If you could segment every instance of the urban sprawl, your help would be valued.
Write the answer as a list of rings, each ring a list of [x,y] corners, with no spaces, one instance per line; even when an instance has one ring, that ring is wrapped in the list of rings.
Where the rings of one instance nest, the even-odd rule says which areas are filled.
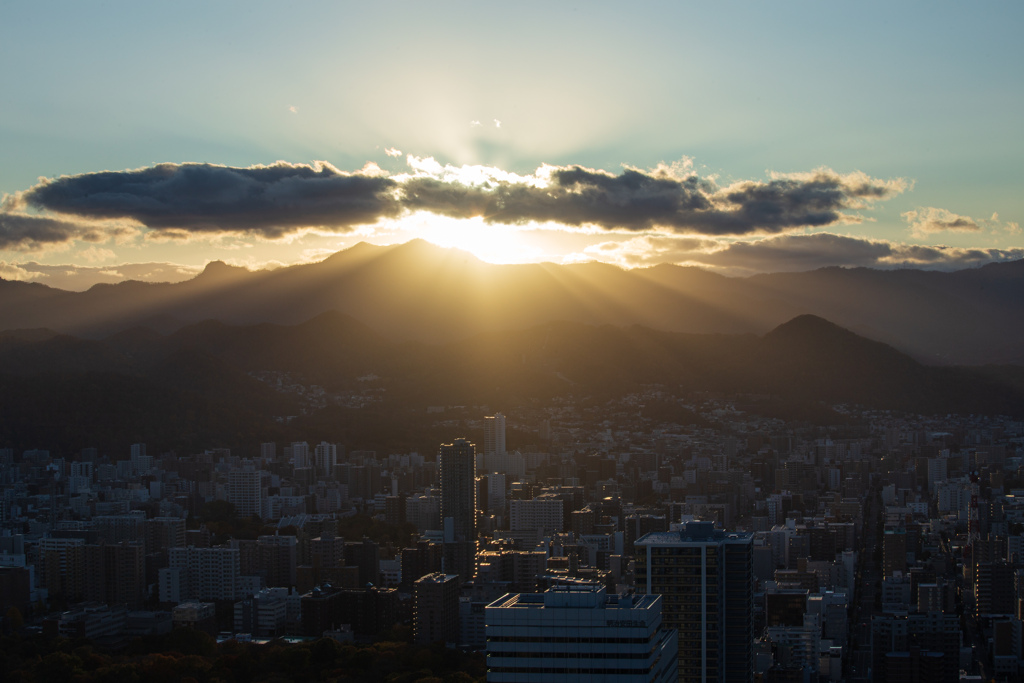
[[[438,424],[452,427],[451,439],[430,453],[384,453],[325,442],[264,443],[247,458],[220,447],[193,454],[155,453],[143,443],[125,444],[122,453],[103,453],[86,445],[76,454],[0,449],[0,612],[4,631],[90,640],[115,652],[132,638],[187,628],[238,641],[320,638],[359,642],[404,625],[414,641],[485,652],[489,681],[601,680],[660,681],[911,681],[1018,680],[1024,665],[1024,479],[1024,424],[1001,417],[915,416],[838,406],[835,427],[758,417],[733,398],[701,396],[678,404],[696,419],[686,426],[645,414],[647,403],[671,401],[654,389],[599,405],[554,401],[552,405],[492,414],[488,407],[431,407]],[[522,441],[506,448],[506,424]]]

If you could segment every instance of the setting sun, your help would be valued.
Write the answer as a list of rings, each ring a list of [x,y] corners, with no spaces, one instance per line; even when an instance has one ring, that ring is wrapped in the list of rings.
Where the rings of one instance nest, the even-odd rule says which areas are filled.
[[[527,243],[519,229],[511,226],[486,225],[482,217],[458,219],[424,213],[419,213],[402,222],[401,229],[412,233],[436,245],[447,248],[457,248],[471,253],[483,261],[494,264],[504,264],[543,261],[547,256],[542,249]]]

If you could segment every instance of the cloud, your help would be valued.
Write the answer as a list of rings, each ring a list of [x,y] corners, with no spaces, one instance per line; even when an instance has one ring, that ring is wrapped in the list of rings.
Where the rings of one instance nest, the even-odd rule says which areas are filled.
[[[93,246],[78,252],[80,257],[92,263],[96,263],[112,259],[116,256],[114,251],[104,248]]]
[[[394,147],[389,147],[384,150],[385,154],[390,157],[397,157],[402,156],[402,151]]]
[[[164,164],[134,170],[97,172],[45,180],[23,193],[23,200],[35,208],[92,219],[131,219],[152,230],[179,237],[194,233],[234,232],[275,239],[305,228],[323,227],[340,232],[398,214],[400,208],[392,195],[396,182],[378,173],[345,173],[322,161],[310,165],[279,162],[272,165],[241,168],[196,163]]]
[[[910,225],[911,233],[917,236],[922,236],[942,232],[977,232],[983,230],[978,221],[969,217],[956,214],[944,209],[932,207],[919,207],[918,209],[901,213],[902,218]]]
[[[0,261],[0,278],[5,280],[24,281],[32,280],[35,274],[31,273],[21,266],[21,265],[4,261]]]
[[[292,105],[288,107],[289,111],[294,114],[297,114],[299,110],[297,106]]]
[[[754,272],[811,270],[827,266],[868,267],[879,266],[882,260],[891,256],[893,252],[892,243],[829,233],[816,233],[808,235],[784,235],[756,241],[744,241],[729,243],[723,248],[698,258],[701,262],[717,266]]]
[[[905,191],[909,184],[902,179],[878,180],[861,173],[841,175],[827,168],[804,174],[774,175],[767,181],[744,181],[720,188],[713,179],[690,174],[681,178],[677,171],[662,167],[649,172],[628,168],[619,175],[580,166],[540,167],[532,177],[521,180],[498,179],[497,174],[486,182],[471,184],[452,179],[455,169],[445,167],[446,178],[437,170],[413,167],[421,173],[401,182],[402,202],[407,208],[460,218],[479,216],[492,223],[552,222],[570,226],[594,225],[607,230],[644,231],[663,228],[678,233],[718,235],[772,234],[804,227],[820,227],[861,221],[860,217],[842,213],[848,209],[861,209]]]
[[[1019,223],[1012,221],[1001,221],[997,212],[987,219],[977,219],[953,213],[945,209],[933,207],[919,207],[915,210],[904,212],[901,216],[910,225],[910,233],[920,238],[943,232],[977,232],[988,229],[992,232],[1004,232],[1010,234],[1019,234],[1021,230]]]
[[[583,256],[618,263],[627,267],[671,263],[697,265],[734,275],[746,275],[765,272],[797,272],[832,266],[889,269],[905,267],[945,270],[969,268],[991,263],[1024,258],[1024,249],[978,249],[909,244],[826,233],[780,235],[757,240],[726,241],[646,235],[620,242],[607,242],[589,247],[576,260]]]
[[[995,248],[961,248],[942,245],[937,246],[923,245],[901,245],[894,245],[893,254],[882,262],[896,266],[908,266],[948,270],[975,267],[990,263],[1024,259],[1024,248],[999,249]]]
[[[639,235],[623,241],[609,241],[586,246],[582,252],[570,255],[565,261],[576,262],[594,260],[613,263],[626,268],[650,266],[665,263],[683,263],[692,261],[694,256],[702,255],[721,248],[721,244],[717,240],[694,237],[681,237],[646,235]]]
[[[147,282],[178,282],[194,278],[203,269],[168,263],[142,263],[101,266],[61,265],[49,265],[32,262],[16,264],[10,264],[0,261],[0,277],[7,279],[30,280],[63,290],[83,291],[96,284],[103,283],[111,284],[129,280],[135,280]]]
[[[469,123],[470,126],[475,127],[480,126],[482,125],[480,121],[478,120],[471,120]]]
[[[494,124],[496,128],[501,128],[502,123],[501,121],[497,119],[493,119]]]
[[[66,246],[76,240],[91,242],[104,242],[112,238],[121,238],[132,231],[129,227],[114,225],[100,225],[18,212],[5,211],[0,213],[0,250],[23,251],[37,251],[58,246]]]
[[[902,179],[882,180],[857,172],[843,175],[826,168],[799,174],[772,174],[765,180],[745,180],[720,187],[715,178],[696,175],[689,161],[647,171],[628,167],[619,174],[577,166],[542,166],[530,175],[518,175],[496,167],[443,165],[432,159],[407,156],[410,173],[391,175],[372,162],[355,172],[343,172],[323,161],[308,165],[279,162],[268,166],[232,167],[198,163],[166,164],[126,171],[108,171],[46,179],[17,196],[18,204],[57,215],[39,218],[35,229],[9,225],[10,241],[20,243],[35,235],[37,240],[100,239],[100,233],[80,230],[73,221],[127,220],[149,229],[149,238],[184,239],[233,233],[279,240],[311,229],[343,234],[391,218],[421,211],[454,218],[482,218],[485,223],[517,225],[537,223],[591,231],[636,232],[656,231],[709,236],[767,235],[862,221],[861,217],[848,211],[866,209],[905,190],[910,185]],[[401,154],[396,148],[384,150],[390,156]]]

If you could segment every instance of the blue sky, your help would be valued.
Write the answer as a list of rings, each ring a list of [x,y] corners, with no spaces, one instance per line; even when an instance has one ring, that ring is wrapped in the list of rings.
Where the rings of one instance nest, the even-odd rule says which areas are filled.
[[[255,267],[313,260],[362,240],[391,243],[422,235],[446,246],[463,246],[490,260],[604,260],[630,266],[666,261],[698,265],[733,274],[832,265],[967,267],[1024,255],[1020,225],[1024,220],[1024,49],[1020,40],[1024,7],[1019,3],[822,3],[818,2],[622,3],[377,3],[7,3],[0,29],[0,62],[7,66],[0,96],[0,192],[8,197],[0,214],[0,276],[74,287],[122,278],[125,264],[164,263],[154,275],[136,267],[131,277],[183,277],[214,258]],[[467,167],[484,167],[491,182],[535,182],[540,166],[601,170],[615,178],[631,167],[653,178],[675,163],[672,178],[696,177],[713,184],[701,191],[720,212],[742,210],[725,198],[744,182],[770,189],[773,178],[803,183],[819,168],[845,188],[855,172],[890,189],[867,202],[844,193],[828,220],[766,228],[761,222],[725,235],[687,224],[561,225],[561,214],[515,214],[507,224],[462,213],[401,210],[367,223],[325,220],[269,233],[231,225],[197,230],[184,212],[172,230],[149,224],[121,205],[106,207],[101,218],[70,205],[22,200],[43,179],[81,175],[78,192],[89,174],[173,164],[209,164],[240,170],[281,160],[295,165],[323,161],[342,174],[362,172],[399,180],[419,173],[463,184]],[[110,195],[82,197],[91,207]]]

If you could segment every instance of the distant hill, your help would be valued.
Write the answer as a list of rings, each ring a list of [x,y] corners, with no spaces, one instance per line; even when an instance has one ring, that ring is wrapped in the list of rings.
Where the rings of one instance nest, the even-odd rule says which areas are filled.
[[[294,326],[267,324],[237,326],[211,320],[184,327],[167,336],[139,327],[96,340],[42,332],[0,338],[0,445],[16,442],[77,444],[148,438],[190,446],[228,444],[244,435],[266,434],[275,417],[298,414],[298,403],[255,378],[263,371],[286,373],[303,384],[324,386],[329,392],[358,392],[371,385],[380,389],[384,403],[367,414],[327,407],[321,416],[307,416],[320,430],[352,435],[376,420],[376,429],[393,431],[404,421],[396,416],[418,414],[428,405],[519,405],[556,396],[605,400],[655,384],[678,397],[693,392],[759,395],[766,414],[795,415],[810,407],[819,414],[832,414],[828,406],[842,403],[923,413],[978,413],[1024,415],[1024,367],[999,365],[976,368],[927,366],[883,343],[868,340],[817,316],[801,315],[760,336],[749,334],[681,334],[634,325],[625,327],[558,321],[521,330],[477,333],[454,342],[391,341],[348,315],[331,311]]]
[[[525,330],[556,320],[595,325],[640,326],[667,331],[697,334],[763,334],[801,314],[817,315],[861,335],[887,343],[929,364],[1024,363],[1024,260],[955,272],[827,268],[814,271],[730,278],[698,269],[667,265],[629,271],[600,263],[489,265],[466,253],[416,240],[386,248],[362,243],[319,262],[255,273],[214,261],[195,279],[175,284],[131,282],[97,285],[84,292],[66,292],[37,285],[0,280],[0,329],[45,329],[97,339],[138,326],[166,333],[209,318],[233,325],[268,323],[294,325],[331,310],[348,314],[392,341],[450,342],[483,333]]]

